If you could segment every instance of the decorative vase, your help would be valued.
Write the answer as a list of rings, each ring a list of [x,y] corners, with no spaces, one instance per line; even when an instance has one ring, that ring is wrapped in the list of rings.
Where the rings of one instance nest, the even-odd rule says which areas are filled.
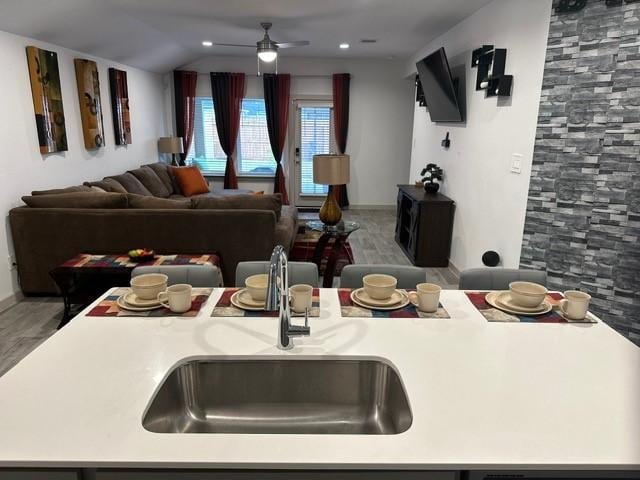
[[[342,215],[342,213],[338,203],[337,202],[333,190],[332,186],[330,186],[326,199],[319,212],[319,218],[325,225],[330,226],[334,226],[340,222]]]
[[[440,185],[438,183],[432,182],[428,182],[424,184],[424,188],[425,192],[430,193],[437,193],[439,189]]]

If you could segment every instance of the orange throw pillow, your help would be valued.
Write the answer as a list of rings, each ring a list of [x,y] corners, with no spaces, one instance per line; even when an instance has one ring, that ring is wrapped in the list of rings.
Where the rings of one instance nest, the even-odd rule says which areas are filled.
[[[206,180],[203,176],[198,167],[193,166],[191,167],[171,167],[171,170],[174,175],[182,193],[184,196],[189,197],[195,195],[209,192],[209,186]]]

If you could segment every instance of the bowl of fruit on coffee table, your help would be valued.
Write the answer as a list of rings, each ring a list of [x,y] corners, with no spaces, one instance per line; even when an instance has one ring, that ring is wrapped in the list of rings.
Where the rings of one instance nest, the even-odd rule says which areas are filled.
[[[128,254],[129,257],[132,262],[141,263],[152,261],[155,257],[155,253],[154,250],[143,248],[139,249],[134,249],[129,251]]]

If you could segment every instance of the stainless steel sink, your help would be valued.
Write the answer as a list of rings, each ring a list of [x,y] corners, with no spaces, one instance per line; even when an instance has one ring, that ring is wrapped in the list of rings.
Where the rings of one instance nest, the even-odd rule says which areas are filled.
[[[412,415],[407,397],[397,372],[385,362],[373,360],[331,359],[305,360],[230,360],[208,359],[188,361],[170,372],[152,400],[143,418],[143,425],[148,431],[162,433],[292,434],[397,434],[406,431],[412,423]]]

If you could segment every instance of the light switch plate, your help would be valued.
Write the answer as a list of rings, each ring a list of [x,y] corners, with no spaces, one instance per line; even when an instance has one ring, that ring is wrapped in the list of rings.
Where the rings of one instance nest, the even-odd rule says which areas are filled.
[[[516,153],[512,154],[512,159],[510,171],[513,173],[520,174],[521,172],[521,163],[523,156],[522,154],[521,154]]]

